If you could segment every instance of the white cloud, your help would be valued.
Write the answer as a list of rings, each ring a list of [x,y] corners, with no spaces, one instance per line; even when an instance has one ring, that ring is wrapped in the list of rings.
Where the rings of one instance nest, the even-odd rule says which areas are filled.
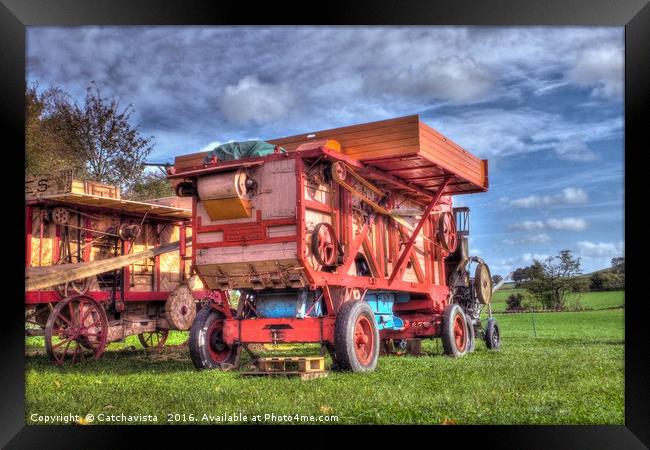
[[[552,229],[559,230],[581,231],[587,228],[587,223],[584,219],[578,218],[574,218],[571,217],[567,218],[557,219],[555,218],[547,220],[547,226]]]
[[[532,231],[544,229],[546,226],[544,222],[540,221],[533,221],[527,220],[522,222],[511,224],[509,226],[510,229],[526,231]]]
[[[572,187],[568,187],[563,189],[559,201],[563,203],[570,204],[585,203],[589,198],[583,189]]]
[[[589,241],[581,241],[576,244],[577,251],[580,255],[588,257],[614,257],[623,255],[624,251],[624,244],[622,241],[617,243],[605,242],[596,243]]]
[[[574,161],[593,161],[597,159],[597,155],[591,150],[588,147],[584,142],[560,142],[555,148],[556,154],[562,159]]]
[[[551,237],[544,233],[533,235],[515,239],[507,239],[502,241],[504,244],[509,245],[532,244],[546,244],[551,242]]]
[[[610,43],[596,48],[587,48],[582,51],[578,57],[573,68],[568,71],[568,78],[579,86],[592,88],[592,95],[595,97],[607,98],[620,100],[623,96],[623,53],[621,47]]]
[[[222,142],[218,141],[213,141],[201,147],[197,152],[201,152],[210,151],[214,149],[222,144]]]
[[[235,85],[229,85],[225,87],[223,94],[218,101],[219,107],[226,118],[230,121],[239,124],[251,123],[262,124],[280,119],[287,115],[294,103],[294,97],[286,85],[275,85],[261,82],[254,76],[245,76]]]
[[[440,57],[428,61],[423,64],[418,64],[419,59],[411,60],[408,66],[391,65],[383,70],[371,71],[365,81],[364,87],[370,92],[375,94],[402,95],[423,99],[436,99],[458,101],[465,101],[479,98],[493,88],[494,78],[486,66],[478,62],[471,56],[460,57],[456,55],[447,57]]]
[[[545,195],[547,196],[531,195],[526,197],[510,200],[510,205],[514,207],[525,208],[529,208],[554,205],[559,204],[577,204],[587,202],[588,197],[585,191],[579,188],[571,187],[567,187],[559,194],[553,196]]]
[[[622,135],[623,125],[622,117],[604,118],[583,115],[579,120],[567,118],[561,114],[553,113],[530,107],[523,106],[516,109],[488,108],[473,108],[452,114],[437,115],[433,113],[432,117],[423,117],[423,121],[450,138],[469,151],[483,157],[505,156],[542,151],[554,151],[563,142],[582,142],[586,145],[595,141],[614,138]]]

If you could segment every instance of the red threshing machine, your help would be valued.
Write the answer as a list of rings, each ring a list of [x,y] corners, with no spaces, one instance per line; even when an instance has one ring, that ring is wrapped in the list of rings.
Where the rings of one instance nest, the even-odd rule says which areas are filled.
[[[186,262],[186,247],[191,238],[189,202],[175,197],[138,202],[120,198],[119,190],[112,186],[73,179],[71,171],[26,178],[26,264],[25,315],[27,336],[44,336],[47,353],[56,364],[78,360],[89,354],[99,359],[108,343],[121,340],[130,335],[137,335],[143,347],[163,346],[170,329],[189,330],[197,311],[197,301],[205,298],[202,286],[189,276],[189,266]],[[215,291],[209,295],[222,295]]]
[[[239,290],[239,303],[231,305],[228,296],[218,296],[198,313],[191,328],[189,343],[192,360],[198,368],[230,368],[239,364],[240,351],[252,343],[320,343],[322,351],[328,350],[336,366],[342,370],[367,371],[375,369],[381,347],[427,338],[441,337],[446,354],[459,357],[473,350],[476,336],[484,338],[489,349],[499,348],[499,330],[489,307],[492,285],[489,269],[482,259],[468,255],[468,208],[452,208],[452,196],[488,190],[487,160],[480,160],[420,121],[418,115],[270,140],[276,150],[267,155],[243,159],[220,160],[213,151],[177,157],[169,176],[177,185],[177,195],[192,197],[193,230],[192,265],[206,288],[220,291]],[[489,320],[482,325],[480,313],[487,304]]]

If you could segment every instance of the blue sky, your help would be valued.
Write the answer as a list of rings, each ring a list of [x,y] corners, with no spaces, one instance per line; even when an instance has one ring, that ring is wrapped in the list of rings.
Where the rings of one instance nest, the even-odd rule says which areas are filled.
[[[624,28],[511,27],[79,27],[53,28],[29,27],[27,37],[27,80],[38,82],[41,88],[58,85],[80,100],[90,81],[96,81],[105,95],[115,95],[135,108],[134,121],[145,135],[154,136],[155,146],[150,161],[172,161],[175,155],[206,150],[226,141],[270,138],[418,113],[423,120],[479,157],[489,159],[490,189],[487,193],[456,197],[454,202],[471,207],[471,251],[487,260],[493,272],[502,274],[567,248],[582,258],[583,271],[587,272],[609,266],[610,258],[624,254],[624,151],[623,84]]]

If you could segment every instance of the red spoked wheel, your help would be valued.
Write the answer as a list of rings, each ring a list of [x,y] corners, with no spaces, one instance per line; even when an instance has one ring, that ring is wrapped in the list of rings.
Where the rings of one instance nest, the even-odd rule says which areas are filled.
[[[453,214],[449,212],[443,212],[440,216],[438,222],[438,240],[443,249],[450,253],[455,252],[457,245],[457,233],[455,220]]]
[[[374,338],[373,327],[368,317],[360,315],[357,319],[355,326],[355,335],[354,337],[355,351],[358,361],[363,365],[368,365],[373,357],[374,351]]]
[[[442,338],[444,353],[450,356],[459,357],[467,353],[470,339],[468,325],[466,321],[466,316],[459,304],[454,304],[447,305],[444,312],[442,323]]]
[[[201,310],[197,315],[191,328],[188,342],[191,358],[196,368],[201,369],[218,369],[225,370],[233,368],[237,359],[237,348],[233,345],[227,345],[223,340],[223,329],[225,321],[225,317],[223,313],[212,308],[208,307]]]
[[[159,329],[153,332],[147,332],[138,334],[138,338],[141,344],[145,348],[158,348],[163,347],[168,337],[169,331],[168,329]]]
[[[312,253],[319,264],[326,267],[330,267],[336,264],[338,257],[338,243],[335,234],[335,232],[331,224],[323,222],[316,225],[312,232],[311,247]]]
[[[55,364],[61,365],[68,361],[73,363],[85,357],[84,350],[90,350],[95,359],[99,359],[103,353],[107,343],[108,333],[108,320],[104,307],[88,296],[79,295],[64,299],[54,308],[47,320],[45,330],[45,344],[48,355]]]

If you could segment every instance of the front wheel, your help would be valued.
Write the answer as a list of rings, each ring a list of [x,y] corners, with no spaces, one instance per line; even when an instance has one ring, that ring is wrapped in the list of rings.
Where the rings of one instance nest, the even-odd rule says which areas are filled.
[[[495,318],[489,318],[488,321],[485,334],[485,339],[487,348],[491,350],[500,350],[500,330]]]
[[[445,354],[455,357],[461,357],[467,353],[470,345],[470,337],[465,314],[462,309],[458,304],[454,303],[446,306],[443,316],[442,323],[442,341]]]
[[[191,328],[188,343],[190,351],[190,355],[193,363],[197,369],[214,369],[227,370],[233,368],[236,357],[236,350],[235,346],[228,346],[223,341],[222,333],[225,322],[225,315],[215,309],[208,307],[201,310],[196,316]]]
[[[376,368],[379,352],[379,335],[374,313],[368,304],[362,300],[344,302],[337,314],[335,326],[335,341],[334,346],[337,363],[340,369],[356,372],[363,372],[372,371]]]

